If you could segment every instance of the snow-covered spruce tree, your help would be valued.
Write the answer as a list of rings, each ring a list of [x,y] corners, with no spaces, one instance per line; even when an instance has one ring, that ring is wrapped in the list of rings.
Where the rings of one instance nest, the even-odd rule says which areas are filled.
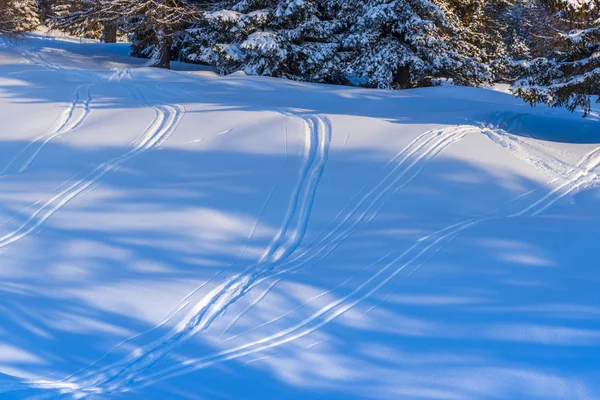
[[[595,97],[600,101],[600,0],[546,0],[544,4],[554,15],[556,26],[562,28],[552,42],[552,46],[547,53],[530,61],[523,63],[523,77],[513,87],[514,92],[531,104],[544,103],[554,107],[565,107],[572,111],[580,107],[586,115],[591,110],[591,100]]]
[[[66,32],[73,35],[96,39],[101,39],[104,31],[104,26],[92,12],[91,4],[81,0],[44,0],[42,4],[46,17],[46,24],[53,28]]]
[[[11,7],[10,0],[0,0],[0,35],[12,34],[15,32],[14,21],[12,17],[13,10]],[[1,37],[0,39],[0,45],[1,43]]]
[[[54,2],[54,0],[38,0],[37,2],[39,10],[40,10],[40,18],[42,23],[45,23],[50,16],[52,7]]]
[[[141,58],[152,58],[156,54],[157,44],[157,38],[154,31],[150,26],[145,28],[141,27],[131,32],[128,36],[131,44],[130,51],[130,56]],[[174,48],[171,45],[171,50]]]
[[[530,36],[530,26],[523,20],[529,0],[455,0],[450,2],[450,6],[458,15],[462,22],[472,33],[468,40],[479,47],[481,51],[481,56],[492,69],[494,81],[514,81],[514,60],[521,60],[529,57],[528,37]]]
[[[537,0],[515,0],[514,4],[508,8],[503,17],[506,22],[506,29],[504,32],[504,40],[507,45],[507,56],[511,62],[515,60],[521,60],[530,58],[534,42],[533,38],[534,32],[537,28],[535,20],[537,12],[536,6]]]
[[[153,46],[151,66],[169,69],[172,56],[172,49],[173,37],[179,35],[182,29],[188,24],[198,19],[201,10],[209,4],[216,3],[209,1],[198,2],[191,0],[78,0],[79,4],[75,9],[58,17],[56,25],[63,29],[71,29],[91,23],[114,27],[129,34],[142,36],[150,34]]]
[[[242,69],[248,73],[277,76],[321,82],[348,82],[348,77],[369,86],[396,88],[422,86],[432,84],[436,78],[451,78],[455,83],[475,85],[491,81],[493,76],[488,63],[504,54],[503,45],[507,29],[502,30],[495,16],[506,12],[513,0],[257,0],[238,0],[206,14],[201,24],[190,30],[182,44],[184,60],[214,64],[223,74]]]
[[[16,8],[16,25],[18,31],[30,31],[34,29],[39,26],[40,22],[40,12],[36,0],[12,0]]]
[[[460,9],[455,2],[444,0],[334,0],[339,10],[339,19],[347,22],[349,32],[343,40],[343,50],[346,55],[346,71],[349,75],[362,79],[366,85],[383,88],[403,88],[432,85],[440,78],[449,78],[456,84],[477,85],[492,80],[492,74],[486,62],[485,49],[473,42],[475,35],[470,22],[465,22]],[[466,0],[459,3],[467,4]]]
[[[35,0],[0,0],[0,33],[11,34],[22,32],[30,31],[36,28],[40,23],[40,14]]]
[[[341,61],[337,58],[341,40],[340,36],[342,25],[332,19],[326,1],[310,0],[239,0],[228,3],[228,7],[216,9],[205,14],[201,23],[189,31],[182,44],[182,56],[187,61],[207,63],[216,66],[221,73],[228,73],[242,69],[248,74],[265,75],[320,82],[339,82],[344,80],[341,70]]]

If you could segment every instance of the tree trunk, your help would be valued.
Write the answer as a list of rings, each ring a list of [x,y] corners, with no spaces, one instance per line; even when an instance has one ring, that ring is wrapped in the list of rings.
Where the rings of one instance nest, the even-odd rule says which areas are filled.
[[[152,67],[170,69],[172,38],[169,36],[161,33],[157,35],[158,37],[158,47],[153,57],[153,61],[150,66]]]
[[[399,67],[394,76],[394,86],[395,86],[402,89],[406,89],[411,87],[410,76],[410,67],[408,66],[402,66],[400,67]]]
[[[115,25],[109,24],[105,24],[103,28],[103,39],[105,43],[116,43],[117,41],[117,28]]]

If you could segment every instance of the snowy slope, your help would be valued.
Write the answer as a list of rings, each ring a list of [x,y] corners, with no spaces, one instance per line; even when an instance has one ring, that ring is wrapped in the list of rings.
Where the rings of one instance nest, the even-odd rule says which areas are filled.
[[[143,61],[126,57],[127,47],[36,36],[0,46],[0,398],[198,399],[600,399],[600,301],[597,244],[600,233],[600,123],[596,114],[584,120],[561,110],[533,109],[502,91],[445,87],[394,92],[308,84],[239,75],[220,77],[209,71],[165,71],[143,68]]]

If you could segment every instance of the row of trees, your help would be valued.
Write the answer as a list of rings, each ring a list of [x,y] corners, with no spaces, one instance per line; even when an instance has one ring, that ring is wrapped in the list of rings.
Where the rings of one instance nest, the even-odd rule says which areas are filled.
[[[0,0],[0,8],[10,8],[10,3],[39,9],[38,15],[53,27],[73,33],[101,37],[108,41],[116,41],[117,32],[130,35],[133,55],[152,58],[155,66],[167,67],[172,59],[212,65],[224,74],[242,69],[250,74],[268,75],[298,80],[359,85],[383,88],[406,88],[432,85],[443,80],[450,80],[456,84],[476,86],[500,81],[511,81],[516,94],[533,104],[542,103],[589,111],[591,98],[600,94],[600,0]]]

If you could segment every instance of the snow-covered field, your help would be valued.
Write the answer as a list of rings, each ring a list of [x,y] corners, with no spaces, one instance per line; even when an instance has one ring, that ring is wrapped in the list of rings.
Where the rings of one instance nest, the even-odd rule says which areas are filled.
[[[500,90],[444,87],[395,92],[309,84],[239,75],[220,77],[208,70],[164,71],[143,67],[143,61],[127,58],[127,47],[37,36],[19,42],[0,44],[0,398],[181,399],[600,399],[600,273],[598,269],[600,227],[600,124],[596,113],[585,119],[562,110],[534,109]]]

